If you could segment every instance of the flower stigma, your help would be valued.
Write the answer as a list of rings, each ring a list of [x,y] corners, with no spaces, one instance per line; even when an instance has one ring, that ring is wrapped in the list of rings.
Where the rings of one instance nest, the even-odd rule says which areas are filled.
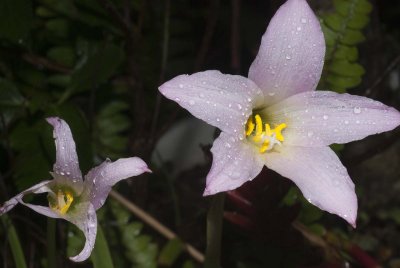
[[[63,190],[59,189],[56,196],[52,201],[54,202],[49,201],[49,204],[51,208],[55,211],[60,213],[61,214],[66,214],[70,207],[73,201],[74,200],[73,195],[70,191],[66,190],[67,191],[61,191]]]
[[[284,141],[284,137],[281,132],[288,126],[284,122],[276,126],[273,130],[268,123],[263,123],[260,114],[255,114],[250,116],[246,124],[245,131],[246,137],[253,143],[259,147],[259,152],[264,153],[272,149],[275,144],[280,144]],[[254,121],[252,120],[254,116]]]

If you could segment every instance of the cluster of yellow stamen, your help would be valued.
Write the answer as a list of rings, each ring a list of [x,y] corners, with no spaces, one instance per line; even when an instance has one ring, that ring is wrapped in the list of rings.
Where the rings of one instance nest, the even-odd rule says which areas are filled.
[[[247,137],[252,135],[251,139],[257,144],[261,145],[260,146],[259,152],[262,153],[266,152],[270,148],[272,148],[275,143],[283,142],[284,138],[282,134],[282,130],[288,126],[284,123],[278,125],[273,129],[271,129],[270,125],[266,123],[264,125],[260,116],[257,113],[254,117],[255,123],[253,121],[253,116],[250,116],[247,122],[245,131]]]
[[[71,205],[73,201],[74,200],[73,195],[70,191],[65,191],[65,192],[60,189],[57,193],[56,198],[54,203],[50,202],[50,207],[61,214],[65,214],[67,212]]]

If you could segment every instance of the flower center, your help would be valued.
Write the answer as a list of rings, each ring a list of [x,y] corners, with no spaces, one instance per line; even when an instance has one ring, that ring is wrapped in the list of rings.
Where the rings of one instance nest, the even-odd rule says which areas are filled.
[[[245,130],[246,136],[249,140],[259,147],[259,152],[264,153],[272,149],[275,144],[280,144],[285,140],[281,132],[288,126],[284,122],[276,126],[272,130],[269,124],[263,122],[259,114],[255,114],[253,119],[253,115],[249,117],[248,121],[247,121]]]
[[[49,202],[50,207],[57,212],[61,213],[59,214],[64,214],[67,212],[71,205],[74,199],[73,196],[73,194],[69,191],[68,190],[64,191],[60,189],[59,189],[57,193],[56,197],[53,202]]]

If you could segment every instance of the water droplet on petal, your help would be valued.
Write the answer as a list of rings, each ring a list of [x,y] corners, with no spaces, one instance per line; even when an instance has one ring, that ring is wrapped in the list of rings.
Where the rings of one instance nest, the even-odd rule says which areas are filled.
[[[327,115],[323,115],[323,119],[326,120],[329,118]]]
[[[353,112],[356,114],[360,114],[361,112],[361,108],[359,107],[354,107]]]
[[[297,31],[301,31],[303,29],[300,27],[301,26],[297,27]]]
[[[289,60],[291,60],[291,56],[290,55],[286,55],[286,59]]]
[[[273,92],[269,92],[268,95],[272,97],[273,96],[277,93]]]
[[[189,102],[190,105],[194,105],[195,103],[195,101],[191,100]]]
[[[346,125],[350,123],[348,122],[350,121],[346,120],[344,122]]]
[[[301,22],[304,24],[308,23],[307,22],[307,19],[305,18],[301,18]]]
[[[184,87],[183,84],[179,84],[179,88],[183,88]]]

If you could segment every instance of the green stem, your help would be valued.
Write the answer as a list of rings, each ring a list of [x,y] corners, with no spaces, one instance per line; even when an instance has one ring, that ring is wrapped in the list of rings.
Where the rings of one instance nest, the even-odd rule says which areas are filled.
[[[56,220],[52,218],[48,218],[47,221],[47,266],[50,267],[57,267],[56,262],[56,241],[55,237],[56,233]]]
[[[111,255],[107,241],[107,240],[100,225],[98,225],[96,240],[94,248],[91,255],[91,258],[93,265],[94,268],[112,268],[114,267]]]
[[[211,205],[208,212],[207,217],[207,245],[206,252],[204,268],[220,268],[221,243],[222,230],[223,214],[223,209],[224,205],[225,193],[220,193],[212,196]]]
[[[16,231],[11,221],[7,215],[2,215],[1,218],[4,227],[7,234],[8,241],[10,245],[11,251],[14,259],[15,265],[15,267],[20,268],[25,268],[27,267],[21,245]]]

